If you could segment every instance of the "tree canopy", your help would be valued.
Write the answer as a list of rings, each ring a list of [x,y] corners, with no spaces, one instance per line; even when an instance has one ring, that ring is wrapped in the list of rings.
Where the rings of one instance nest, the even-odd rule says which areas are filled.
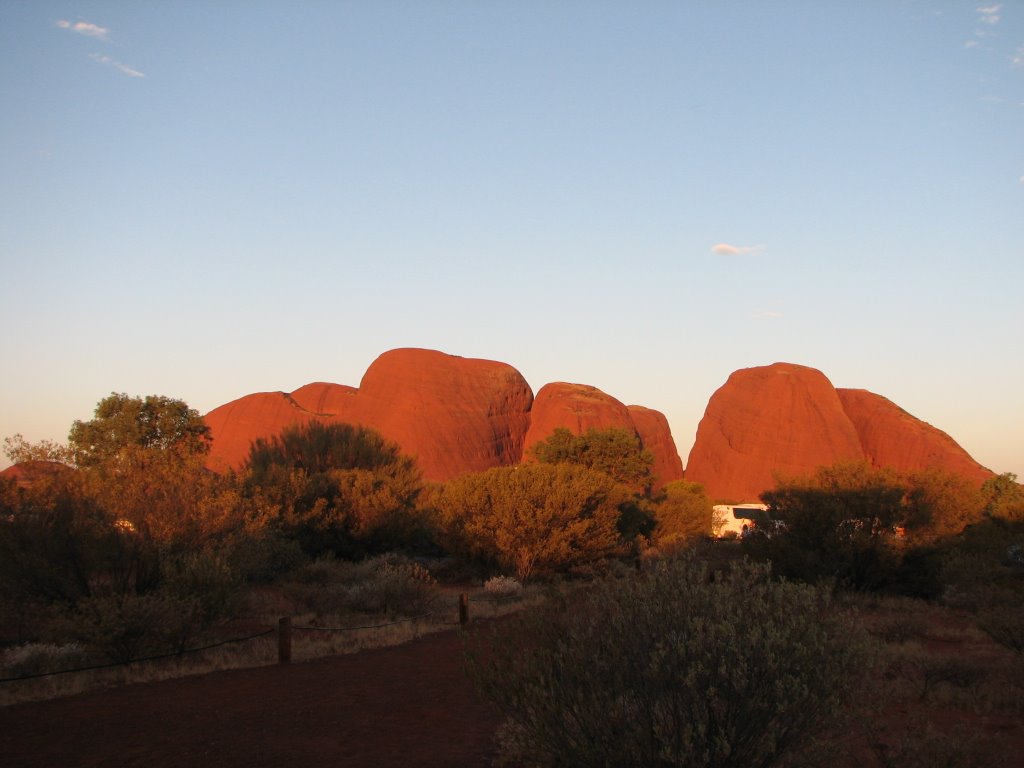
[[[628,430],[619,428],[600,429],[592,428],[582,435],[575,435],[567,428],[558,428],[545,440],[534,444],[530,450],[531,456],[541,463],[552,464],[566,463],[582,466],[608,474],[617,481],[635,490],[648,490],[652,481],[653,454],[642,447],[642,442],[636,434]]]
[[[712,514],[713,506],[705,493],[702,484],[681,480],[666,484],[658,500],[655,509],[656,527],[654,532],[657,543],[661,546],[671,546],[685,543],[710,535],[712,528]]]
[[[630,491],[603,472],[569,464],[528,464],[463,475],[449,482],[439,494],[438,505],[449,543],[464,554],[483,558],[515,572],[520,579],[605,557],[616,549],[620,541],[617,528],[621,506],[630,500]]]
[[[412,458],[403,455],[399,446],[370,429],[343,423],[313,421],[304,425],[289,427],[277,436],[254,441],[244,468],[245,483],[251,493],[261,493],[279,509],[278,524],[297,537],[305,552],[314,555],[326,552],[347,556],[404,544],[421,533],[415,503],[422,489],[422,477]]]
[[[95,466],[115,456],[123,449],[130,446],[163,450],[172,449],[184,454],[206,454],[209,450],[211,439],[210,430],[198,412],[187,405],[184,401],[163,396],[130,397],[126,394],[112,393],[97,404],[93,419],[87,421],[75,420],[69,434],[69,448],[76,464],[81,467]]]

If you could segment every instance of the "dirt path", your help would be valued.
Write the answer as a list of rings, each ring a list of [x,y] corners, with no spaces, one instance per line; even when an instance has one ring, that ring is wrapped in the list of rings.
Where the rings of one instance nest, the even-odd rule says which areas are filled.
[[[408,644],[286,666],[230,671],[117,689],[46,702],[35,702],[0,708],[0,763],[10,768],[66,766],[228,767],[291,766],[305,768],[361,766],[489,766],[498,717],[483,705],[462,670],[462,647],[457,633],[450,631],[424,637]]]

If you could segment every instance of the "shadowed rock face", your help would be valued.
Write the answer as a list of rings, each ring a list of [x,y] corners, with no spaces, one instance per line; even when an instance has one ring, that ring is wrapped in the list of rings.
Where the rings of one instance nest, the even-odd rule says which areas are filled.
[[[935,467],[981,481],[991,476],[946,434],[913,417],[883,397],[863,390],[837,390],[819,370],[785,363],[736,371],[714,394],[699,425],[686,470],[687,479],[704,484],[711,498],[736,501],[751,501],[776,484],[776,478],[806,475],[823,466],[846,460],[866,461],[877,467],[890,466],[902,472]]]
[[[637,406],[626,406],[615,398],[592,386],[559,382],[544,385],[539,391],[534,402],[530,427],[525,439],[524,456],[534,444],[547,439],[557,428],[564,428],[577,435],[582,434],[591,429],[624,429],[639,436],[642,443],[654,456],[655,485],[660,486],[683,477],[682,464],[666,419],[660,412]]]
[[[644,447],[653,453],[654,461],[652,469],[655,479],[655,488],[684,478],[683,466],[666,417],[661,412],[640,406],[630,405],[628,410]]]
[[[426,479],[445,480],[462,473],[519,462],[533,397],[527,382],[513,367],[498,362],[461,358],[429,350],[399,349],[382,354],[367,370],[359,388],[327,383],[311,383],[291,393],[266,393],[246,396],[213,410],[205,417],[214,438],[208,466],[218,470],[241,466],[254,439],[278,434],[285,427],[318,418],[368,426],[400,445],[404,453],[416,456]]]
[[[553,383],[542,388],[536,401],[526,380],[510,365],[493,361],[462,358],[430,350],[398,349],[382,354],[367,370],[358,388],[322,382],[308,384],[289,394],[281,392],[249,395],[215,409],[205,416],[214,438],[207,466],[219,471],[241,467],[255,438],[274,436],[286,427],[317,419],[359,424],[372,428],[401,446],[404,453],[416,456],[426,479],[443,481],[464,473],[520,463],[527,446],[549,436],[556,427],[565,427],[578,434],[592,428],[620,427],[635,432],[655,456],[655,471],[659,484],[682,478],[682,466],[665,417],[657,411],[626,405],[593,387]]]
[[[791,476],[805,474],[819,466],[863,457],[859,437],[830,381],[819,370],[785,363],[736,371],[711,398],[698,428],[696,438],[687,463],[686,479],[701,483],[711,498],[744,501],[756,500],[761,492],[774,486],[776,475]]]
[[[993,476],[992,472],[979,464],[946,433],[912,416],[885,397],[861,389],[839,389],[838,394],[846,412],[858,432],[866,460],[872,465],[878,467],[889,466],[901,471],[910,471],[932,467],[938,467],[959,475],[981,482]]]

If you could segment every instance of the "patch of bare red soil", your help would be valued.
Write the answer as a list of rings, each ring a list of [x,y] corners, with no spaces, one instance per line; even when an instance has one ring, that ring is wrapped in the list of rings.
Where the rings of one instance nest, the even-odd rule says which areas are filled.
[[[500,719],[479,698],[463,670],[461,640],[455,631],[426,636],[404,646],[371,650],[292,665],[230,671],[128,687],[56,700],[0,707],[0,763],[9,768],[146,766],[150,768],[190,766],[243,767],[280,765],[306,768],[360,766],[487,766],[493,757],[492,740]]]

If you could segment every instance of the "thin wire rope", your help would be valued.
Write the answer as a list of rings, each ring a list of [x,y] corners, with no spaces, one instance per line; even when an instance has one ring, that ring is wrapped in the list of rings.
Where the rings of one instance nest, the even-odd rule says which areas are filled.
[[[432,611],[423,614],[382,624],[354,626],[348,627],[292,626],[292,630],[315,631],[324,631],[341,632],[365,629],[373,629],[386,627],[413,621],[440,613],[440,611]]]
[[[122,662],[113,662],[105,664],[74,668],[14,677],[0,678],[0,684],[5,683],[33,679],[58,675],[128,666],[133,664],[165,659],[200,652],[229,644],[245,642],[277,632],[277,630],[272,628],[255,634],[239,638],[234,638],[221,641],[201,647],[134,659]]]

